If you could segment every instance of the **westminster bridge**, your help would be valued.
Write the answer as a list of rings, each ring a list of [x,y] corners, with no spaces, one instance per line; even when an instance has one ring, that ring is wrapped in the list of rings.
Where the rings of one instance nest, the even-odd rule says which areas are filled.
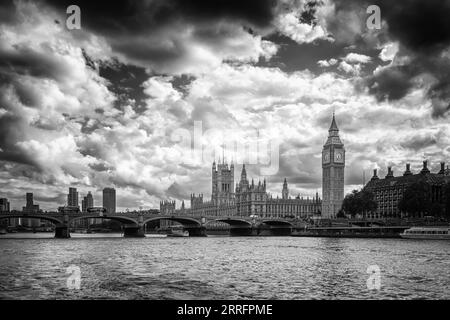
[[[188,231],[190,236],[207,236],[206,231],[208,224],[216,222],[221,222],[229,225],[230,235],[236,236],[239,235],[290,235],[295,225],[295,220],[287,218],[275,218],[232,216],[228,217],[216,216],[167,215],[138,213],[124,213],[108,214],[103,212],[95,213],[37,213],[16,212],[12,213],[4,213],[0,214],[0,220],[17,218],[38,219],[51,222],[55,225],[55,238],[70,238],[70,227],[76,220],[91,219],[107,219],[117,221],[121,223],[123,227],[124,237],[145,237],[145,225],[151,222],[165,220],[176,222],[182,225],[183,231]]]

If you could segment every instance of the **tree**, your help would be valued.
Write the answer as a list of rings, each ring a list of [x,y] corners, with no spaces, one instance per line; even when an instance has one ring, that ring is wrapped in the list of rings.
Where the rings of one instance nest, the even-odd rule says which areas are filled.
[[[362,209],[362,211],[364,214],[368,213],[372,213],[376,211],[378,208],[378,203],[374,200],[374,196],[372,192],[363,189],[360,193]]]
[[[444,210],[444,215],[448,218],[450,218],[450,182],[448,182],[443,188],[443,192]]]
[[[343,209],[340,209],[337,213],[336,217],[339,218],[344,218],[346,217],[344,212]]]
[[[359,201],[358,195],[358,191],[353,189],[352,193],[346,195],[343,201],[342,208],[342,209],[345,213],[350,215],[353,217],[357,214],[360,206]]]
[[[407,213],[414,216],[419,216],[425,213],[429,213],[432,206],[431,197],[431,193],[429,185],[427,183],[420,181],[422,182],[417,182],[407,187],[403,195],[403,198],[399,201],[398,206],[399,210]]]
[[[364,189],[360,191],[354,189],[351,194],[347,194],[343,202],[342,209],[345,213],[350,215],[353,217],[358,214],[362,214],[364,215],[367,213],[373,212],[377,210],[378,206],[377,202],[374,199],[373,193]]]

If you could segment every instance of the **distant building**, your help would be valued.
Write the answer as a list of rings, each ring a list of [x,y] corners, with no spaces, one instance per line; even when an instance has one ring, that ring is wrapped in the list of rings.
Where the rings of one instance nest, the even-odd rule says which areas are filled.
[[[228,164],[223,160],[222,164],[218,163],[216,169],[216,163],[214,162],[212,166],[212,195],[211,199],[212,203],[218,206],[225,205],[234,204],[234,165],[232,162],[229,167]]]
[[[76,188],[69,187],[69,193],[67,197],[67,206],[70,207],[79,207],[78,193]]]
[[[34,204],[33,193],[26,193],[26,206],[22,208],[24,213],[32,214],[36,214],[40,212],[40,210],[39,205]],[[40,225],[40,219],[31,219],[21,218],[20,221],[22,225],[30,227],[39,227]]]
[[[375,170],[372,179],[366,185],[364,189],[373,193],[378,206],[377,212],[373,214],[373,218],[388,217],[402,217],[407,214],[398,210],[398,204],[401,200],[406,189],[411,185],[418,182],[423,182],[429,185],[431,189],[431,202],[443,203],[443,188],[445,184],[450,182],[450,170],[445,168],[445,163],[441,162],[441,167],[439,173],[431,173],[428,167],[427,161],[424,161],[422,170],[418,173],[414,174],[410,169],[410,164],[406,164],[406,169],[401,176],[395,176],[392,167],[388,167],[388,174],[381,180],[377,174],[377,170]]]
[[[23,212],[30,213],[38,213],[40,210],[39,205],[34,204],[33,193],[26,193],[26,205],[27,206],[23,207]]]
[[[8,200],[9,199],[4,198],[0,198],[0,212],[10,212],[10,204]]]
[[[112,214],[116,213],[116,190],[113,188],[104,188],[103,191],[103,206],[108,214]]]
[[[164,201],[160,201],[160,214],[163,215],[171,215],[175,214],[176,210],[176,206],[175,201],[165,200]]]
[[[7,198],[0,198],[0,213],[8,213],[11,211],[10,207],[10,203]],[[11,218],[3,222],[10,227],[14,227],[18,225],[20,222],[20,218]]]
[[[160,201],[160,214],[163,215],[174,215],[179,213],[181,212],[176,210],[176,204],[175,200],[171,201],[172,200],[163,200],[165,201]],[[175,225],[176,223],[172,221],[168,220],[160,220],[158,225],[162,228],[166,228]],[[184,202],[182,203],[183,207],[184,207]]]
[[[214,162],[212,165],[212,189],[211,200],[207,201],[204,200],[203,194],[191,194],[191,200],[189,209],[184,208],[184,201],[180,210],[175,210],[175,201],[161,201],[160,206],[161,214],[184,213],[188,215],[205,216],[247,216],[256,215],[262,217],[287,217],[291,218],[296,217],[300,218],[309,217],[320,212],[322,204],[318,194],[312,198],[304,198],[299,195],[293,199],[289,195],[288,181],[284,179],[282,190],[282,198],[275,198],[266,191],[266,181],[256,183],[252,180],[250,184],[247,178],[245,164],[242,168],[240,181],[233,190],[232,186],[234,182],[234,164],[229,165],[225,162],[217,164]]]
[[[190,205],[191,205],[190,209],[185,212],[194,215],[225,216],[231,216],[236,215],[236,206],[234,189],[234,165],[232,162],[230,166],[224,161],[220,162],[216,165],[215,160],[212,165],[211,176],[212,174],[211,187],[212,192],[210,201],[204,201],[203,194],[191,194]]]
[[[302,218],[310,217],[321,211],[322,202],[317,192],[315,197],[309,198],[304,198],[299,195],[294,198],[290,198],[288,184],[285,177],[282,187],[282,198],[274,197],[270,194],[266,192],[266,180],[257,184],[252,180],[251,185],[247,179],[245,165],[243,165],[240,182],[236,187],[236,215],[241,216],[245,216],[256,215],[261,217],[280,218],[286,217],[293,218],[293,217]]]
[[[85,213],[88,211],[87,209],[95,207],[94,206],[94,202],[93,197],[91,193],[92,192],[88,192],[88,194],[83,198],[82,203],[82,212]]]

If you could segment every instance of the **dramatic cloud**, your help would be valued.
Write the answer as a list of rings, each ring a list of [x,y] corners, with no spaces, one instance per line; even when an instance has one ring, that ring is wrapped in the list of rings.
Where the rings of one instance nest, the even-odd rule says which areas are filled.
[[[378,97],[386,97],[396,99],[402,98],[415,86],[426,87],[427,93],[432,102],[433,109],[432,114],[436,117],[445,116],[450,108],[450,82],[448,76],[450,72],[450,60],[446,53],[450,47],[450,3],[444,0],[421,1],[417,0],[408,0],[394,3],[390,1],[374,1],[381,7],[382,19],[386,21],[389,31],[387,36],[393,41],[397,41],[400,45],[399,51],[391,66],[379,73],[369,80],[370,87],[377,86],[374,91]],[[430,81],[423,81],[415,82],[410,80],[416,77],[429,78],[433,84],[429,85]]]
[[[268,0],[256,1],[216,1],[212,2],[201,0],[182,1],[174,0],[155,1],[119,1],[112,3],[108,1],[78,1],[82,14],[83,31],[92,32],[106,41],[112,50],[111,55],[118,58],[123,62],[143,67],[159,73],[182,74],[190,73],[195,74],[207,72],[225,60],[233,60],[243,62],[257,62],[260,58],[265,59],[270,58],[277,50],[276,45],[262,39],[261,35],[254,34],[251,30],[258,30],[262,32],[271,26],[271,22],[274,17],[275,1]],[[63,13],[72,1],[45,1]]]
[[[365,55],[354,53],[350,53],[342,59],[348,63],[359,63],[363,64],[367,63],[371,61],[371,57]]]
[[[287,178],[292,195],[312,196],[321,191],[321,151],[334,110],[347,152],[346,191],[362,186],[362,174],[378,167],[381,175],[389,164],[402,171],[406,161],[411,162],[415,170],[425,158],[433,165],[450,157],[450,129],[448,125],[450,54],[448,31],[448,4],[433,0],[432,4],[409,0],[391,4],[386,1],[374,1],[381,7],[382,29],[368,30],[365,23],[368,2],[283,0],[279,1],[174,1],[78,1],[82,15],[82,29],[70,31],[65,28],[66,8],[72,1],[42,1],[9,1],[0,3],[0,194],[11,199],[14,209],[23,206],[25,192],[31,191],[44,209],[54,209],[65,202],[65,193],[69,186],[77,186],[82,196],[91,190],[97,203],[101,203],[101,189],[111,185],[117,189],[119,210],[154,207],[163,199],[189,200],[189,193],[210,194],[211,161],[220,157],[235,161],[237,180],[242,162],[258,161],[247,166],[248,175],[256,181],[266,178],[269,191],[275,196],[280,194],[282,181]],[[261,169],[267,166],[270,155],[261,142],[277,142],[277,171],[264,176]],[[246,145],[248,150],[241,152],[228,147],[238,143]]]
[[[335,59],[333,57],[332,59],[326,60],[320,60],[317,62],[319,66],[324,67],[329,67],[334,65],[339,61]]]

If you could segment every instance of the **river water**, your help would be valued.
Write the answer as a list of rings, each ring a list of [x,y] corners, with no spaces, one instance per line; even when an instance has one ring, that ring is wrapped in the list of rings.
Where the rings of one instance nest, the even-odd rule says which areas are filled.
[[[168,238],[149,237],[136,239],[123,238],[118,235],[75,235],[70,239],[53,239],[51,234],[14,235],[18,239],[3,239],[12,235],[0,236],[0,299],[450,299],[450,241],[430,241],[391,239],[299,238],[293,237],[242,237]],[[71,273],[65,273],[70,266],[80,269],[79,289],[70,289],[67,283]],[[379,288],[366,285],[370,276],[368,272],[369,265],[379,269]]]

